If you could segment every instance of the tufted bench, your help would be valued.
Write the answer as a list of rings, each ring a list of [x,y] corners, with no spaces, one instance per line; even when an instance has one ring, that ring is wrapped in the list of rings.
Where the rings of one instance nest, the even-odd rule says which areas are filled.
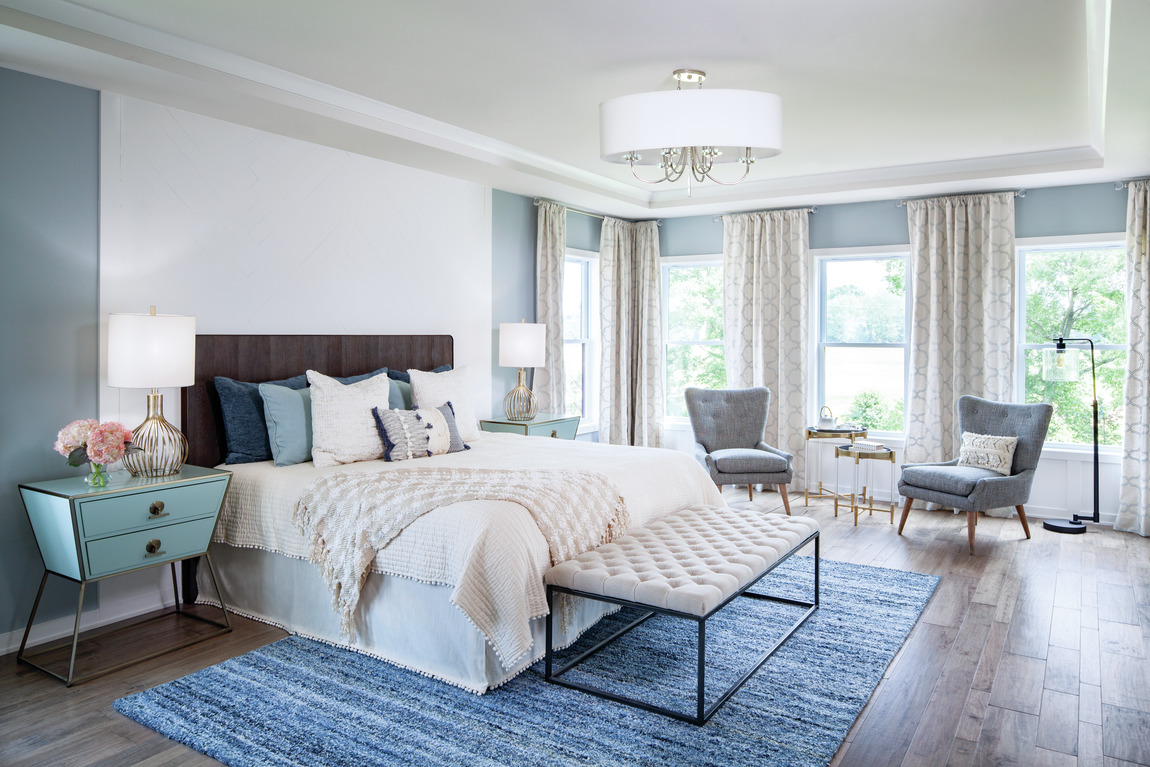
[[[741,512],[725,507],[693,507],[661,517],[611,542],[551,568],[545,576],[550,614],[546,626],[545,677],[548,681],[700,725],[704,724],[817,608],[819,599],[819,528],[812,518]],[[696,712],[693,716],[559,677],[590,656],[658,613],[695,621],[698,625]],[[707,709],[705,707],[705,632],[706,620],[739,596],[773,601],[809,608],[757,662]],[[553,644],[554,596],[558,592],[644,610],[644,615],[553,672]],[[798,550],[814,541],[813,602],[804,601],[749,592],[749,588]]]

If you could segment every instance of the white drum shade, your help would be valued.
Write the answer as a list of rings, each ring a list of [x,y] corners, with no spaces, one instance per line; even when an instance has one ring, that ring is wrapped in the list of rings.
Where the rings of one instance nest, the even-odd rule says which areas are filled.
[[[109,314],[108,380],[109,386],[123,388],[163,388],[189,386],[195,383],[195,317],[174,315],[134,314]]]
[[[714,162],[736,162],[745,156],[746,150],[750,146],[752,158],[761,159],[779,155],[782,151],[781,122],[781,98],[775,94],[755,91],[712,89],[708,90],[675,90],[642,93],[614,98],[600,104],[600,139],[602,160],[615,163],[628,163],[627,154],[634,151],[641,155],[636,165],[658,165],[662,160],[659,152],[665,148],[694,147],[715,147],[723,152]]]
[[[524,368],[544,366],[546,355],[545,323],[501,323],[499,338],[499,366]]]

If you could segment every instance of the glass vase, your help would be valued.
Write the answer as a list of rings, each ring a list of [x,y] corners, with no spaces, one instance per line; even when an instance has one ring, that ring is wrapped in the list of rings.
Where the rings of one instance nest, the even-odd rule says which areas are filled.
[[[90,473],[85,479],[86,483],[92,487],[103,487],[107,486],[109,478],[108,474],[106,473],[102,464],[95,463],[91,463],[91,469]]]

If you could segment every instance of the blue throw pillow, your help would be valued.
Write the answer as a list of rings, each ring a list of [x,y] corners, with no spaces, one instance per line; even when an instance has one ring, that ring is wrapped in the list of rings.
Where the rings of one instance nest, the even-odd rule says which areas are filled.
[[[312,460],[311,392],[309,388],[295,389],[273,384],[265,383],[257,386],[263,401],[264,411],[273,462],[277,466],[287,466]]]
[[[272,458],[262,399],[256,383],[238,381],[218,375],[213,381],[219,397],[227,451],[224,463],[234,464],[264,461]],[[307,384],[306,374],[301,374],[290,378],[272,381],[268,383],[293,389],[304,389]]]
[[[390,376],[390,371],[386,366],[369,373],[360,374],[352,376],[340,377],[334,377],[335,380],[346,385],[352,384],[380,375],[386,374]]]
[[[388,370],[388,376],[392,379],[410,384],[410,374],[405,370]],[[448,371],[452,369],[452,365],[448,364],[437,367],[430,371],[433,373],[439,373]]]

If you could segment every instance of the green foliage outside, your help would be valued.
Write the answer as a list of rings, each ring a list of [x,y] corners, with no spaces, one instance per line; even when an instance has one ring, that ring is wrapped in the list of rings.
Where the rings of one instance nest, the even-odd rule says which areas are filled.
[[[894,401],[883,397],[881,393],[872,389],[861,391],[853,400],[844,420],[851,425],[860,426],[868,430],[900,432],[904,430],[904,404],[902,400]]]
[[[668,318],[666,360],[666,415],[687,417],[683,391],[690,386],[712,389],[726,388],[727,384],[724,349],[722,345],[723,319],[722,266],[717,265],[700,267],[673,267],[668,270]],[[717,341],[713,346],[696,342]]]
[[[1025,344],[1049,343],[1056,337],[1090,338],[1097,344],[1126,344],[1125,256],[1121,247],[1073,251],[1026,252]],[[1091,388],[1089,346],[1074,344],[1067,347],[1079,350],[1080,378],[1075,382],[1044,381],[1042,377],[1042,349],[1025,350],[1025,402],[1050,402],[1055,407],[1047,442],[1089,444],[1093,442],[1091,406],[1093,395]],[[1121,445],[1123,430],[1123,392],[1126,374],[1126,351],[1102,350],[1095,354],[1099,408],[1099,442],[1104,445]]]

